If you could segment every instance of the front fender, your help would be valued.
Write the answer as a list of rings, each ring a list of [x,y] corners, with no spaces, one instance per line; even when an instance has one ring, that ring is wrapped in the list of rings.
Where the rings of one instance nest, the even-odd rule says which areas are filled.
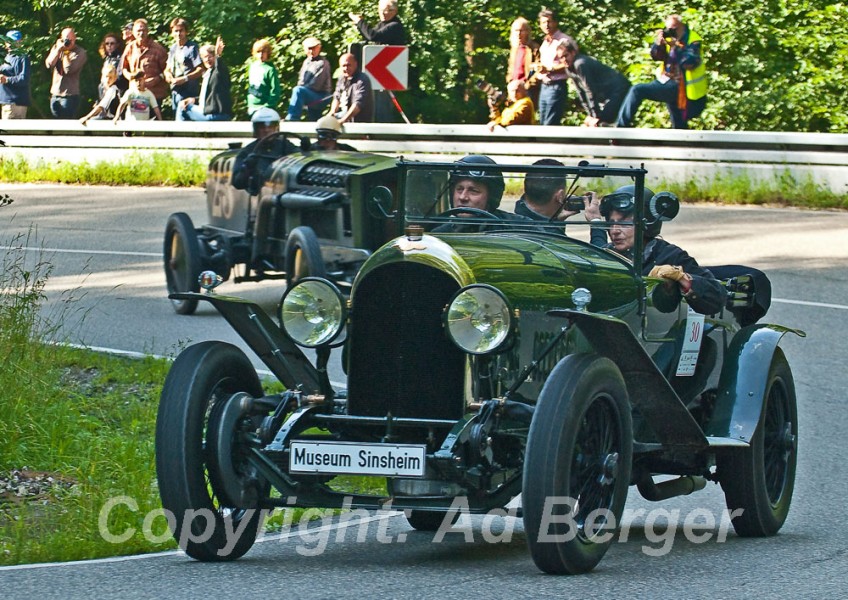
[[[718,393],[714,412],[706,431],[707,436],[731,438],[750,443],[761,416],[771,362],[780,339],[787,333],[793,333],[801,337],[807,336],[803,331],[775,325],[760,324],[742,328],[734,337],[726,352],[719,381]]]
[[[241,298],[209,294],[186,292],[169,294],[170,299],[193,299],[210,302],[224,317],[234,329],[287,389],[300,389],[306,394],[322,394],[321,379],[317,371],[297,345],[288,338],[267,314],[257,305]]]

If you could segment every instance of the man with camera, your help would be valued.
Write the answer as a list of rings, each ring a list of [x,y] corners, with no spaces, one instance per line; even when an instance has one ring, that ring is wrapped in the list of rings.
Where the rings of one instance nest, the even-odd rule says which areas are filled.
[[[700,115],[706,105],[707,85],[706,69],[702,56],[702,38],[683,23],[680,15],[673,14],[665,19],[665,29],[657,31],[655,40],[651,47],[651,57],[655,60],[663,62],[663,66],[655,81],[633,86],[626,97],[618,116],[617,127],[631,127],[642,100],[649,100],[665,102],[669,111],[673,129],[686,129],[689,120]]]
[[[589,191],[583,196],[566,196],[565,187],[567,182],[565,174],[558,173],[556,168],[565,166],[559,160],[545,158],[534,162],[533,166],[546,167],[545,170],[528,172],[524,181],[524,193],[515,205],[514,213],[538,222],[543,221],[550,223],[543,228],[551,232],[564,233],[564,226],[560,223],[569,217],[583,212],[585,220],[592,224],[590,238],[592,245],[603,246],[607,240],[605,229],[601,225],[603,220],[599,209],[600,200],[595,192]]]
[[[76,43],[76,35],[73,28],[67,27],[62,30],[61,34],[51,49],[45,61],[45,66],[52,71],[52,78],[50,108],[53,117],[59,119],[75,119],[80,105],[80,72],[87,60],[87,52]]]

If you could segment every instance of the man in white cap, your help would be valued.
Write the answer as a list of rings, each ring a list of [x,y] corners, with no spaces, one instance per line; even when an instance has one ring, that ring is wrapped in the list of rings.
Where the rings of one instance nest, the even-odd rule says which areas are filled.
[[[285,120],[290,121],[300,121],[305,106],[308,120],[316,120],[332,97],[331,66],[326,57],[321,55],[321,42],[317,38],[309,36],[304,40],[303,45],[306,55],[300,71],[297,85],[292,91],[290,102]]]
[[[16,29],[6,32],[6,55],[4,61],[0,66],[0,106],[2,106],[2,119],[25,119],[27,110],[31,100],[30,87],[31,70],[29,57],[21,50],[22,33]]]
[[[351,146],[338,141],[343,133],[343,128],[341,123],[333,115],[325,115],[317,121],[316,126],[317,140],[314,149],[316,150],[333,151],[337,150],[348,151],[357,151]]]

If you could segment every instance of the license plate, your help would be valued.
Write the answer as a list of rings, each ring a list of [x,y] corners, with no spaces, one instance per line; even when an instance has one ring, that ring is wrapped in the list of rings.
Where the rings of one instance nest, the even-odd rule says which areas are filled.
[[[358,475],[420,477],[424,475],[425,467],[426,447],[422,445],[398,444],[379,444],[334,442],[293,441],[290,446],[290,472],[298,473],[354,474]]]

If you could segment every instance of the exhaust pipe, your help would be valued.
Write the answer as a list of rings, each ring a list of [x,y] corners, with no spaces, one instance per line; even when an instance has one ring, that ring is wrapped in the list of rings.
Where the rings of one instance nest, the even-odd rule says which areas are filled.
[[[653,501],[660,501],[668,499],[672,497],[687,495],[705,488],[707,481],[704,477],[698,476],[682,476],[678,478],[658,483],[654,482],[650,474],[646,473],[637,483],[637,488],[640,493],[646,500]]]

